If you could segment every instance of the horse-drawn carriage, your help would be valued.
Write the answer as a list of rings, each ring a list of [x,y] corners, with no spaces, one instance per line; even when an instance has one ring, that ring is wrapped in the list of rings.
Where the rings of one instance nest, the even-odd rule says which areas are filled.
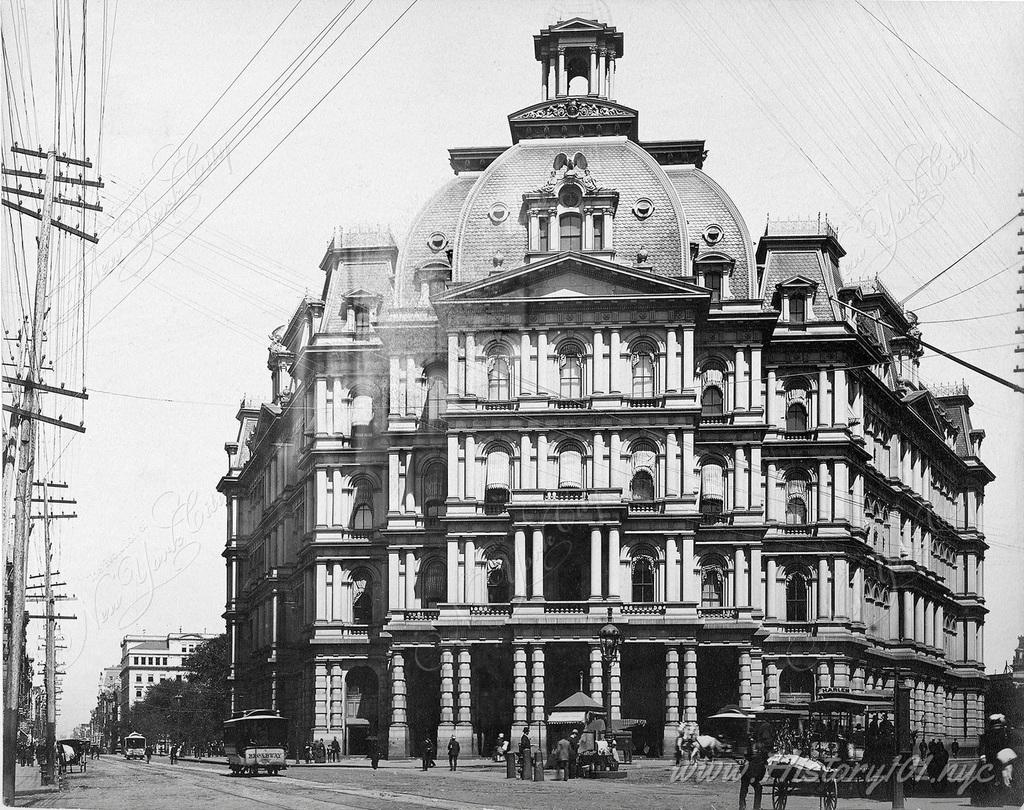
[[[58,765],[61,772],[73,772],[76,767],[83,773],[86,769],[90,744],[88,740],[74,739],[57,740]]]
[[[835,769],[820,760],[795,754],[777,753],[769,757],[767,765],[766,776],[770,781],[773,810],[784,810],[789,796],[795,794],[819,796],[819,806],[824,810],[835,810],[838,798],[838,788]]]

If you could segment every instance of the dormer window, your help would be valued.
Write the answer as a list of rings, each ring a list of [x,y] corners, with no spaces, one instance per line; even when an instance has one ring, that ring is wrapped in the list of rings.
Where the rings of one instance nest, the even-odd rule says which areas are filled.
[[[593,216],[593,242],[592,249],[596,251],[604,250],[605,242],[605,216],[598,214]]]
[[[567,251],[582,252],[582,217],[577,213],[565,213],[560,216],[559,249],[562,251]]]
[[[354,308],[355,327],[356,336],[364,336],[370,333],[371,327],[370,311],[364,307],[358,307]]]
[[[722,274],[716,270],[708,270],[705,275],[704,284],[711,292],[711,302],[716,303],[722,300]]]
[[[550,250],[550,243],[549,230],[550,222],[548,218],[544,217],[539,217],[537,222],[538,226],[538,239],[537,250],[541,252],[546,252]]]
[[[794,296],[789,299],[789,322],[792,324],[802,324],[806,322],[806,318],[805,299],[801,296]]]

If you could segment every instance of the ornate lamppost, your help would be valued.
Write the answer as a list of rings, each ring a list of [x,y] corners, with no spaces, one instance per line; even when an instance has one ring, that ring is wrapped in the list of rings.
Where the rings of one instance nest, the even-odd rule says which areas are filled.
[[[602,660],[603,678],[603,694],[606,719],[606,737],[609,741],[613,739],[612,726],[612,709],[611,686],[611,665],[617,658],[619,648],[622,642],[622,633],[615,625],[608,623],[600,629],[599,636]],[[611,609],[609,608],[609,620],[611,617]]]

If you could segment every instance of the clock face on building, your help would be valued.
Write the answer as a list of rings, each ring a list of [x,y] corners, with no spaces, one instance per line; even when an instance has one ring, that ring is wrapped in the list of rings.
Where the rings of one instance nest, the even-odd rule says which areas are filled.
[[[563,188],[560,194],[560,201],[563,206],[570,207],[578,207],[581,201],[581,194],[579,188],[574,185],[568,185]]]

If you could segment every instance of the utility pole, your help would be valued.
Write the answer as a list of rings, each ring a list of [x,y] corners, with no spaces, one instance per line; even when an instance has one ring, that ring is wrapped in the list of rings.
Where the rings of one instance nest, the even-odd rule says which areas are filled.
[[[3,403],[3,410],[11,413],[10,439],[3,449],[3,492],[4,504],[3,536],[6,592],[9,615],[5,645],[3,756],[3,799],[13,805],[14,795],[19,706],[25,624],[26,561],[31,525],[31,510],[38,421],[81,432],[84,428],[41,414],[39,393],[46,392],[87,399],[87,393],[44,384],[42,377],[46,318],[50,307],[48,291],[51,235],[54,227],[95,243],[96,237],[53,218],[55,204],[99,211],[99,206],[85,202],[82,196],[75,200],[54,197],[56,183],[100,188],[102,181],[57,173],[57,164],[91,168],[91,162],[57,154],[55,148],[47,152],[23,148],[15,144],[12,149],[13,154],[45,160],[45,172],[35,172],[3,167],[1,174],[43,181],[43,192],[3,186],[3,193],[41,200],[41,207],[37,212],[5,197],[1,202],[4,206],[39,220],[37,243],[37,266],[32,314],[27,346],[28,362],[23,364],[25,377],[4,375],[3,382],[23,389],[20,407]],[[11,482],[12,478],[14,518],[13,531],[5,512],[11,502]]]

